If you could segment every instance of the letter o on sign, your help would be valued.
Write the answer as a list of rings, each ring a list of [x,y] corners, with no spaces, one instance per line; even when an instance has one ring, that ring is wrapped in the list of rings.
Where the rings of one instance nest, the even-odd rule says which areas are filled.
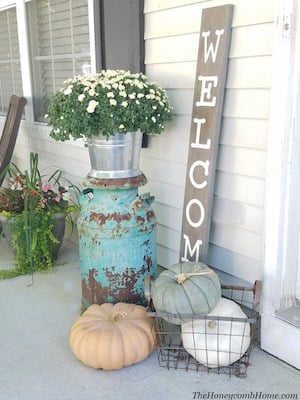
[[[197,199],[191,199],[188,203],[186,207],[186,217],[188,224],[194,228],[199,228],[202,224],[204,221],[205,215],[205,211],[203,205],[201,201]],[[199,211],[199,217],[197,221],[192,221],[191,216],[191,208],[193,205],[195,209],[197,207]]]

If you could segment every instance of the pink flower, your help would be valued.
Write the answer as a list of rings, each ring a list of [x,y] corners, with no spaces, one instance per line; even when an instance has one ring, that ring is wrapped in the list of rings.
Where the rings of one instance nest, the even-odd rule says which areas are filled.
[[[50,182],[45,182],[44,184],[43,182],[42,188],[43,192],[48,192],[46,191],[52,190],[52,186]]]

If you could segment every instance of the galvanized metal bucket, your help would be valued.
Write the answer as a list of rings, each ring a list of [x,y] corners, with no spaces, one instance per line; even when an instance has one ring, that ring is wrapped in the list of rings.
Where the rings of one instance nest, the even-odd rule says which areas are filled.
[[[87,146],[89,151],[91,166],[91,170],[88,175],[88,177],[100,179],[115,179],[133,177],[143,174],[139,168],[139,162],[142,139],[142,133],[138,131],[139,132],[130,132],[125,134],[121,133],[117,133],[108,137],[101,136],[97,137],[96,136],[87,140]]]

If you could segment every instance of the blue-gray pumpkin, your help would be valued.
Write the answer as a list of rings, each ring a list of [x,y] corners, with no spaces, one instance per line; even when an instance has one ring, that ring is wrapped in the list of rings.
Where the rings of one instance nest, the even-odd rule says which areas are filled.
[[[161,313],[184,314],[200,314],[205,315],[213,310],[221,298],[221,288],[220,281],[216,273],[204,263],[198,262],[186,262],[173,265],[169,269],[162,272],[152,285],[151,292],[152,301],[156,311]],[[178,317],[167,315],[161,315],[170,322],[178,325],[185,321]]]

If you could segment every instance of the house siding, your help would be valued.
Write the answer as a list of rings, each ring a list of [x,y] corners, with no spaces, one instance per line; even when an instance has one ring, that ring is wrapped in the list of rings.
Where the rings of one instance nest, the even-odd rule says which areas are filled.
[[[212,221],[208,261],[213,267],[250,282],[262,278],[263,264],[264,202],[266,160],[271,78],[274,15],[275,0],[232,0],[234,11],[222,126],[216,175]],[[202,9],[229,3],[221,0],[200,1],[174,0],[144,0],[145,24],[145,64],[147,76],[164,86],[174,107],[174,121],[167,124],[165,133],[157,137],[150,137],[148,148],[142,149],[141,168],[148,179],[147,185],[139,189],[141,193],[149,191],[155,196],[154,206],[158,223],[158,263],[165,268],[179,261],[179,255],[187,157],[200,26]],[[22,121],[13,160],[21,167],[27,165],[29,151],[39,152],[41,166],[63,166],[80,184],[90,169],[88,153],[82,143],[58,143],[48,137],[49,128],[42,124],[32,124]]]
[[[208,263],[218,269],[250,282],[262,278],[263,266],[264,200],[266,171],[266,159],[270,98],[275,1],[247,0],[233,0],[234,10],[222,126],[217,166],[209,250]],[[167,126],[165,134],[156,138],[151,138],[148,149],[143,150],[141,166],[149,181],[146,187],[156,198],[155,206],[158,222],[158,259],[160,264],[166,267],[178,261],[181,236],[181,228],[187,159],[195,76],[202,9],[227,4],[226,1],[145,0],[145,59],[147,75],[164,86],[174,106],[175,120]]]

